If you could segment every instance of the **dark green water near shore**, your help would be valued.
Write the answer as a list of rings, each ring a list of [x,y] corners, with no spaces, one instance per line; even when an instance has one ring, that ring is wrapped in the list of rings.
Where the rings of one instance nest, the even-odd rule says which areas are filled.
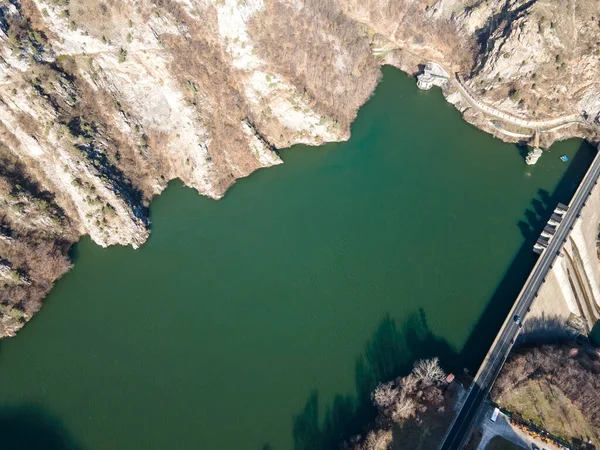
[[[413,81],[394,69],[384,68],[384,78],[373,97],[361,110],[349,142],[313,148],[299,146],[281,152],[285,163],[240,180],[220,202],[211,201],[175,182],[151,204],[152,234],[146,245],[137,251],[127,248],[101,249],[85,238],[75,247],[75,268],[56,285],[40,313],[14,338],[0,342],[0,443],[21,443],[21,448],[150,449],[324,449],[360,427],[369,413],[365,400],[374,383],[406,372],[416,358],[438,355],[448,370],[476,369],[535,260],[531,246],[557,201],[568,201],[594,155],[593,147],[574,140],[558,144],[533,167],[527,167],[520,151],[469,126],[437,91],[418,92]],[[558,159],[564,153],[571,158],[566,165]]]

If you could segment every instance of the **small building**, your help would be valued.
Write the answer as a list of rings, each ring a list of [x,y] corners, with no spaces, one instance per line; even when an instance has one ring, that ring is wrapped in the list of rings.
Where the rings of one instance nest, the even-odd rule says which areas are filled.
[[[419,89],[425,90],[429,90],[434,86],[445,87],[449,80],[449,76],[447,72],[438,64],[434,62],[429,62],[425,67],[422,74],[418,75],[417,80],[417,85]]]

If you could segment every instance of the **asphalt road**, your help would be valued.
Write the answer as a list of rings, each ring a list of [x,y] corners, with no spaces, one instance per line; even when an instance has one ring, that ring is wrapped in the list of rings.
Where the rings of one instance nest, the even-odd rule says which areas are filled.
[[[585,177],[570,203],[568,210],[547,247],[543,252],[523,288],[501,330],[500,336],[494,343],[469,389],[467,396],[455,420],[441,445],[439,450],[459,450],[465,445],[472,429],[477,414],[488,394],[504,363],[520,330],[519,326],[514,322],[514,316],[518,315],[523,318],[537,294],[562,247],[572,227],[600,174],[600,156],[597,154]]]

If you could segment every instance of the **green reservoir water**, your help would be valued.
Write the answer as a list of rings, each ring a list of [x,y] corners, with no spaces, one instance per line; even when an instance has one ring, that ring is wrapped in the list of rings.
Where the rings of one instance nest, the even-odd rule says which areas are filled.
[[[525,165],[522,150],[502,143],[466,124],[438,91],[419,92],[413,80],[392,68],[385,68],[383,79],[372,99],[360,110],[349,142],[314,148],[299,146],[282,151],[284,165],[260,171],[237,183],[220,202],[209,200],[175,182],[151,204],[152,236],[140,250],[121,248],[101,249],[85,238],[74,249],[75,268],[56,285],[40,313],[14,338],[0,341],[0,441],[4,448],[161,449],[326,449],[364,424],[371,412],[365,399],[375,383],[405,373],[416,358],[439,355],[447,370],[476,369],[536,259],[530,248],[558,200],[567,203],[595,153],[592,147],[575,140],[555,145],[533,168]],[[564,153],[571,157],[567,165],[558,159]]]

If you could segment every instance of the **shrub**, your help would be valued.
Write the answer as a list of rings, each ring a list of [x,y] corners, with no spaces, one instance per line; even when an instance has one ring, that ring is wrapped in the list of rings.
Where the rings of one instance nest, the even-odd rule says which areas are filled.
[[[126,61],[127,54],[127,50],[122,47],[121,47],[119,51],[118,56],[119,63],[122,63]]]

